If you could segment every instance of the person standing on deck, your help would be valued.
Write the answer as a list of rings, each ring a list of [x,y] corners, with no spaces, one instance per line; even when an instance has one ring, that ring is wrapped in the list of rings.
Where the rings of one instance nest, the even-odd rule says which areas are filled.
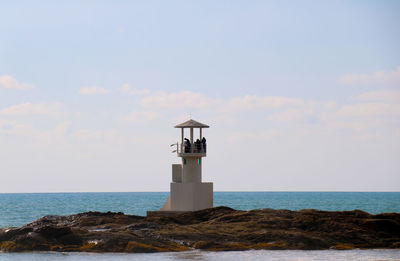
[[[204,136],[201,141],[202,143],[204,152],[206,152],[206,139]]]

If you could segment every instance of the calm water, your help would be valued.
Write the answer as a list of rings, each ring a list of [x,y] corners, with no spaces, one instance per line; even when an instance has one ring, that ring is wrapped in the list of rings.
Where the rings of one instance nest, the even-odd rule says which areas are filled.
[[[131,193],[44,193],[22,194],[0,194],[0,227],[20,226],[45,215],[64,215],[90,211],[112,211],[138,215],[145,215],[147,210],[157,210],[161,207],[168,196],[168,192],[133,192]],[[394,212],[400,212],[400,192],[214,192],[214,206],[228,206],[232,208],[245,210],[265,208],[297,210],[302,209],[339,210],[350,210],[359,209],[371,213]]]
[[[147,210],[156,210],[160,208],[168,196],[168,192],[134,192],[132,193],[47,193],[25,194],[0,194],[0,227],[20,226],[45,215],[65,215],[88,211],[120,211],[128,214],[145,215]],[[104,261],[109,260],[115,261],[134,260],[256,260],[400,260],[400,250],[361,250],[339,251],[335,250],[323,251],[283,251],[279,250],[271,251],[258,250],[258,251],[220,252],[191,251],[178,253],[132,254],[100,254],[78,253],[0,253],[0,261],[16,260],[27,261],[35,261],[60,260],[64,261],[75,260],[79,261],[88,260]],[[222,206],[222,205],[244,210],[266,208],[299,210],[311,208],[325,210],[347,210],[360,209],[370,213],[393,212],[400,212],[400,192],[387,193],[371,192],[266,192],[214,192],[214,206]]]

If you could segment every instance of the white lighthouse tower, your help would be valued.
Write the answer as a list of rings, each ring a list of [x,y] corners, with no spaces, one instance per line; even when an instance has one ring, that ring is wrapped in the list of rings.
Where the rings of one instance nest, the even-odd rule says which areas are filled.
[[[170,184],[170,194],[164,205],[159,212],[170,212],[193,211],[213,207],[213,183],[209,182],[202,182],[202,161],[203,157],[206,157],[207,147],[206,139],[203,136],[202,132],[203,128],[209,128],[209,126],[191,119],[183,123],[176,125],[175,128],[181,128],[181,142],[176,143],[176,148],[177,156],[180,157],[182,162],[179,164],[172,164],[172,181]],[[190,133],[189,139],[185,138],[185,129],[189,129]],[[194,132],[198,132],[199,136],[195,141]]]

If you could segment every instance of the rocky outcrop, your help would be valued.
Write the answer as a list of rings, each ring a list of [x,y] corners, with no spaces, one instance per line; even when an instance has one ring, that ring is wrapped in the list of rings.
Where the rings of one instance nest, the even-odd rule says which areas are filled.
[[[379,248],[400,248],[400,213],[387,213],[376,215],[372,215],[359,210],[335,212],[312,210],[293,211],[268,209],[245,211],[236,210],[226,207],[218,207],[198,211],[179,214],[172,216],[153,216],[145,217],[115,213],[88,212],[69,216],[45,216],[31,223],[19,228],[0,229],[0,250],[13,252],[28,251],[76,251],[99,252],[147,252],[180,251],[195,249],[201,249],[217,251],[259,249],[326,249]]]

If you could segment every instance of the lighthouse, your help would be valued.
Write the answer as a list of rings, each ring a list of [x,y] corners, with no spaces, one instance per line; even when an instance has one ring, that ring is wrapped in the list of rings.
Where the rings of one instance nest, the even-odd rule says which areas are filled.
[[[191,119],[183,123],[176,125],[175,128],[179,128],[181,131],[180,143],[173,144],[176,148],[177,157],[180,158],[181,163],[177,164],[172,164],[172,181],[170,184],[170,194],[164,205],[158,212],[173,212],[194,211],[213,207],[213,183],[209,182],[202,182],[202,167],[203,159],[207,154],[207,143],[203,133],[203,128],[209,128],[209,126]],[[185,130],[189,132],[189,136],[185,138]]]

